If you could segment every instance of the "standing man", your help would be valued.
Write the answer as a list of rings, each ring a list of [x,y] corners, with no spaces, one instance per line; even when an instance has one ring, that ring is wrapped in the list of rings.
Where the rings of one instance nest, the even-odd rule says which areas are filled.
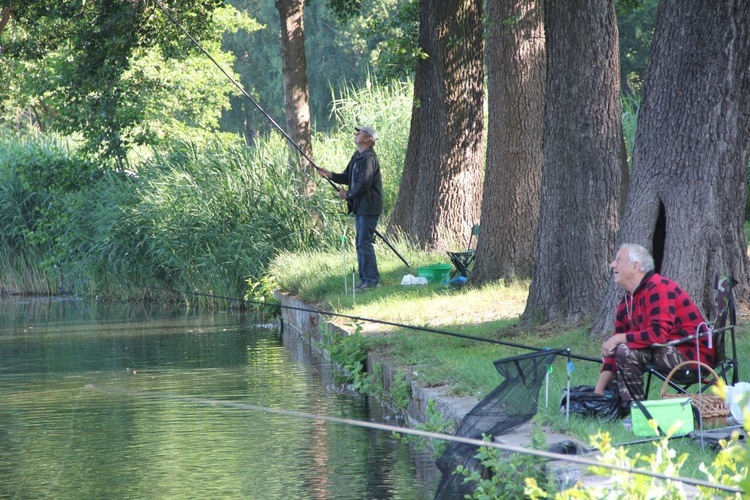
[[[379,284],[380,278],[373,243],[378,220],[382,212],[382,181],[379,163],[373,147],[379,136],[373,126],[356,126],[354,142],[357,148],[344,172],[336,174],[319,167],[318,173],[321,177],[329,179],[336,183],[348,185],[350,189],[338,191],[339,196],[348,202],[351,211],[355,216],[357,260],[360,283],[354,289],[361,290],[375,287]]]
[[[617,379],[621,405],[624,413],[629,411],[632,400],[642,400],[644,396],[643,377],[647,365],[653,365],[661,371],[667,372],[683,361],[700,359],[703,363],[713,366],[715,351],[710,347],[707,336],[700,337],[698,353],[694,341],[672,346],[659,346],[694,334],[705,320],[697,306],[687,292],[672,280],[655,273],[653,259],[647,249],[637,244],[622,244],[619,249],[614,260],[610,265],[615,283],[627,291],[617,310],[615,318],[615,333],[602,344],[603,364],[595,392],[601,395],[612,381]]]

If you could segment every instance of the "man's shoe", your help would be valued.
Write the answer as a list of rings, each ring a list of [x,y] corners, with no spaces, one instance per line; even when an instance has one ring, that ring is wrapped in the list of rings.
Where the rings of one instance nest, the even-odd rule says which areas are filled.
[[[371,283],[363,282],[353,288],[357,291],[360,291],[369,289],[377,287],[379,285],[376,283]]]

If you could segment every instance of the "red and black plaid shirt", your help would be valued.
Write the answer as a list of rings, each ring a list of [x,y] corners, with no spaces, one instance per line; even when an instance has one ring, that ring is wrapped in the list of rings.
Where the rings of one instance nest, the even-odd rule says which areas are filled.
[[[625,333],[628,347],[632,349],[650,348],[652,344],[663,343],[693,335],[700,324],[706,322],[698,308],[687,292],[673,281],[652,271],[645,276],[632,295],[629,291],[618,306],[615,321],[615,334]],[[708,347],[708,336],[700,337],[700,360],[712,367],[716,355],[714,349]],[[695,360],[697,356],[695,342],[687,342],[675,346],[687,360]],[[602,371],[615,371],[615,356],[604,357]]]

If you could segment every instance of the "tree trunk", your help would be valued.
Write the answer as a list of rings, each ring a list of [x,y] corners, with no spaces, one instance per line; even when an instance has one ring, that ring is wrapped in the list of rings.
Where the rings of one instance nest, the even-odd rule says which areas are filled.
[[[748,77],[750,58],[750,3],[743,0],[726,0],[710,2],[689,2],[666,0],[659,4],[650,64],[645,81],[639,116],[629,193],[618,241],[638,243],[652,250],[657,271],[676,280],[690,293],[710,320],[714,313],[711,306],[713,277],[716,272],[731,274],[739,283],[736,292],[744,297],[748,284],[748,261],[743,229],[750,112],[750,87]],[[607,287],[593,330],[594,334],[611,333],[615,305],[622,293],[612,283]]]
[[[472,280],[479,282],[500,279],[511,280],[518,277],[531,277],[539,213],[544,121],[545,58],[543,0],[490,0],[487,7],[489,23],[487,59],[488,77],[488,108],[487,163],[483,191],[481,223],[482,228],[476,252],[476,261]]]
[[[306,59],[305,52],[304,33],[303,0],[276,0],[275,5],[279,13],[281,28],[281,48],[283,81],[285,104],[285,116],[287,133],[290,137],[311,160],[312,154]],[[295,148],[292,152],[293,158],[299,158],[299,162],[292,160],[293,165],[298,166],[300,174],[300,193],[308,196],[315,192],[314,173],[308,161]]]
[[[482,183],[483,77],[482,0],[459,0],[448,2],[433,0],[420,0],[420,45],[429,57],[418,62],[410,138],[407,148],[403,177],[391,224],[401,229],[418,244],[430,249],[446,249],[456,239],[464,240],[479,219]]]
[[[622,163],[625,159],[621,130],[618,41],[613,0],[593,0],[570,2],[548,0],[545,4],[547,66],[545,124],[543,155],[541,208],[534,273],[523,321],[566,321],[572,323],[592,317],[596,311],[608,277],[608,266],[619,220],[619,201]]]
[[[15,4],[11,4],[0,9],[0,35],[4,31],[6,27],[15,8]]]

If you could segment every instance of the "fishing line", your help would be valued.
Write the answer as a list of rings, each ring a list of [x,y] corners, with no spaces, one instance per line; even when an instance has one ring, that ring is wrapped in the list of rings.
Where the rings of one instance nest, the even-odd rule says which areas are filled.
[[[315,164],[315,163],[305,152],[261,106],[244,88],[241,84],[234,79],[211,55],[166,9],[159,0],[154,1],[171,22],[189,38],[192,42],[231,82],[264,116],[283,136],[309,163],[314,168],[319,171],[325,170]],[[380,238],[399,258],[408,268],[412,268],[406,260],[395,248],[389,240],[375,228],[374,234]],[[326,176],[325,179],[332,188],[337,192],[342,189]]]
[[[546,347],[542,348],[470,335],[427,327],[406,324],[351,315],[318,309],[296,306],[277,304],[272,304],[274,306],[286,309],[320,314],[320,315],[340,317],[356,321],[360,321],[415,330],[477,341],[491,343],[504,346],[540,352],[548,351],[552,349]],[[241,299],[230,297],[225,297],[189,291],[182,291],[174,289],[164,289],[177,293],[189,294],[221,300],[239,301],[248,304],[252,304],[266,306],[272,305],[266,302]],[[601,359],[579,355],[569,354],[565,355],[575,359],[594,362],[601,363]]]
[[[601,467],[633,474],[637,474],[670,481],[676,481],[695,486],[700,486],[735,493],[744,493],[742,489],[716,484],[703,480],[677,476],[670,476],[661,473],[612,464],[606,464],[593,459],[517,446],[504,444],[492,441],[488,442],[481,440],[379,423],[283,409],[265,407],[248,403],[175,395],[164,393],[125,390],[121,389],[105,389],[89,384],[85,388],[106,393],[115,393],[133,396],[168,400],[191,403],[202,406],[219,407],[286,416],[300,419],[321,421],[388,432],[413,435],[429,439],[437,439],[476,446],[494,448],[507,452],[535,456],[552,460],[558,460],[595,467]]]
[[[322,170],[313,161],[291,138],[283,129],[260,105],[244,88],[241,84],[234,79],[214,58],[167,10],[162,4],[160,0],[155,0],[155,2],[170,21],[188,37],[192,42],[231,82],[264,116],[295,148],[315,169]],[[339,188],[330,179],[327,179],[332,185],[338,192]]]

